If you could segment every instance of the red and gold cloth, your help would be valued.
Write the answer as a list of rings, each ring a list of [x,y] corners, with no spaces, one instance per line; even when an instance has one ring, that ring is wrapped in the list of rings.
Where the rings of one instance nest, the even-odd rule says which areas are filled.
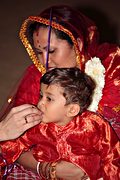
[[[76,55],[76,59],[78,66],[79,64],[80,69],[84,70],[85,63],[92,58],[96,57],[100,59],[102,64],[105,68],[105,85],[103,91],[103,95],[101,100],[99,104],[99,108],[98,110],[101,115],[111,124],[120,139],[120,47],[116,45],[105,43],[99,44],[99,33],[97,28],[94,22],[80,12],[73,9],[68,6],[62,5],[64,6],[53,6],[47,9],[46,9],[37,16],[30,16],[24,21],[20,31],[20,38],[28,53],[31,59],[35,66],[30,67],[27,71],[27,75],[25,75],[16,95],[16,99],[15,104],[33,103],[37,104],[38,100],[35,102],[40,89],[39,80],[41,76],[45,71],[45,69],[38,59],[33,46],[32,40],[32,36],[30,33],[31,24],[38,23],[49,26],[50,22],[50,13],[52,7],[52,20],[51,24],[52,28],[63,32],[69,36],[73,42]],[[83,45],[82,49],[79,49],[79,40]],[[66,14],[69,14],[68,19]]]
[[[95,180],[101,177],[106,180],[120,179],[120,143],[116,135],[112,130],[108,123],[104,121],[101,117],[92,112],[86,111],[82,115],[75,118],[68,124],[65,126],[58,126],[53,123],[45,124],[42,123],[29,130],[21,137],[16,140],[1,143],[3,156],[6,158],[9,164],[15,161],[24,151],[28,151],[31,148],[33,148],[33,154],[37,161],[43,162],[45,161],[50,162],[54,161],[63,160],[71,162],[84,170],[92,180]]]
[[[54,22],[52,23],[52,27],[65,33],[69,35],[73,42],[75,47],[76,57],[79,57],[80,63],[80,67],[86,63],[91,57],[96,57],[100,58],[102,63],[104,66],[106,71],[105,74],[105,86],[103,90],[103,95],[101,100],[99,104],[99,108],[98,110],[101,115],[109,122],[120,139],[120,49],[118,46],[107,43],[99,44],[98,40],[99,38],[99,34],[96,26],[94,22],[89,19],[79,12],[70,10],[72,16],[68,21],[64,20],[62,12],[65,8],[61,7],[53,7],[52,9]],[[28,18],[23,24],[20,33],[20,37],[34,65],[31,65],[26,71],[17,91],[15,95],[12,99],[11,106],[15,106],[20,105],[26,103],[37,105],[39,99],[40,85],[40,79],[43,72],[44,74],[44,69],[38,60],[36,56],[34,50],[32,42],[31,44],[28,28],[31,23],[37,22],[48,25],[50,24],[49,20],[50,12],[51,8],[48,8],[38,16],[33,16]],[[78,37],[83,44],[83,48],[82,51],[79,50],[77,42]],[[62,8],[62,11],[58,10]],[[90,162],[93,164],[93,161]],[[114,170],[117,168],[113,168]]]

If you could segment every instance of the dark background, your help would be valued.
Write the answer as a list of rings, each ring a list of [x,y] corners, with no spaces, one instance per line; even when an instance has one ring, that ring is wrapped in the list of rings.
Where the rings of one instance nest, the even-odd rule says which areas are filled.
[[[42,10],[52,5],[56,4],[66,4],[76,8],[80,10],[93,19],[96,23],[102,36],[101,41],[108,41],[108,42],[120,44],[120,0],[64,0],[60,0],[60,2],[57,0],[11,0],[5,1],[7,0],[1,0],[0,3],[0,60],[0,108],[5,102],[9,95],[14,90],[17,83],[21,77],[26,67],[30,65],[31,61],[26,52],[18,36],[20,27],[22,23],[28,16],[33,15],[37,15]]]

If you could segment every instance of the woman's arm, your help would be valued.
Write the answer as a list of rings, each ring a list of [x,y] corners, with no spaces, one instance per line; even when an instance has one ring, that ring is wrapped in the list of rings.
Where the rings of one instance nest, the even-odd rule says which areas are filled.
[[[32,172],[37,173],[37,163],[38,163],[36,159],[33,157],[32,152],[33,151],[28,151],[30,152],[26,152],[22,154],[21,155],[18,159],[17,162],[25,168],[32,171]]]
[[[0,123],[0,141],[4,141],[14,139],[18,137],[23,134],[26,130],[40,123],[40,119],[41,115],[40,111],[35,107],[31,105],[27,104],[12,108],[8,115],[7,115],[5,119],[3,119]],[[25,117],[27,117],[27,124],[25,118]]]
[[[61,178],[65,180],[74,180],[72,179],[76,180],[80,180],[85,174],[82,170],[75,165],[69,162],[63,161],[61,161],[61,162],[57,164],[56,169],[56,176],[59,178]]]
[[[56,166],[56,174],[58,178],[61,178],[65,180],[80,180],[82,176],[83,177],[84,176],[84,172],[79,168],[73,164],[65,161],[60,161]],[[32,154],[32,151],[28,151],[30,152],[27,152],[21,155],[19,159],[18,158],[18,163],[24,166],[24,168],[28,169],[34,172],[35,173],[37,173],[37,163],[38,163],[34,158]]]

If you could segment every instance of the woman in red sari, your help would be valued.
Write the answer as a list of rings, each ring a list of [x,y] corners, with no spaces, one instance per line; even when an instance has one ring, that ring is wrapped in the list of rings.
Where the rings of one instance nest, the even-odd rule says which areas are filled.
[[[97,59],[101,64],[104,68],[101,74],[102,79],[100,78],[96,79],[97,83],[101,84],[100,91],[96,92],[101,95],[98,96],[93,104],[96,104],[95,108],[90,110],[96,111],[102,115],[107,121],[109,121],[117,134],[120,138],[120,130],[119,126],[120,122],[120,90],[119,92],[120,84],[120,51],[119,47],[115,45],[111,45],[107,43],[99,44],[99,34],[95,25],[91,20],[79,12],[74,10],[69,7],[65,6],[54,6],[43,11],[39,16],[33,16],[28,18],[23,24],[20,33],[20,37],[28,53],[34,64],[29,67],[26,71],[22,81],[16,94],[13,100],[14,106],[20,105],[26,103],[34,104],[35,106],[38,102],[39,94],[40,87],[39,82],[41,76],[45,71],[45,67],[49,68],[62,67],[71,67],[76,66],[83,70],[90,70],[91,64],[89,67],[90,61],[93,66]],[[50,38],[50,46],[48,49],[48,34],[51,34]],[[94,71],[93,75],[97,77],[99,73],[98,74],[98,69]],[[49,60],[46,66],[46,57],[49,53]],[[51,33],[48,28],[50,24],[52,28]],[[23,159],[23,165],[25,156],[20,158],[22,162]],[[95,63],[95,66],[100,64]]]

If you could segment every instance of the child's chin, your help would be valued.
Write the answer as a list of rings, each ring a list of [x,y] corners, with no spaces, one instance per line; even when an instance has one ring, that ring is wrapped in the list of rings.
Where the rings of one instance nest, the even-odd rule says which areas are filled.
[[[42,119],[42,123],[45,123],[46,124],[50,122],[44,119]]]

